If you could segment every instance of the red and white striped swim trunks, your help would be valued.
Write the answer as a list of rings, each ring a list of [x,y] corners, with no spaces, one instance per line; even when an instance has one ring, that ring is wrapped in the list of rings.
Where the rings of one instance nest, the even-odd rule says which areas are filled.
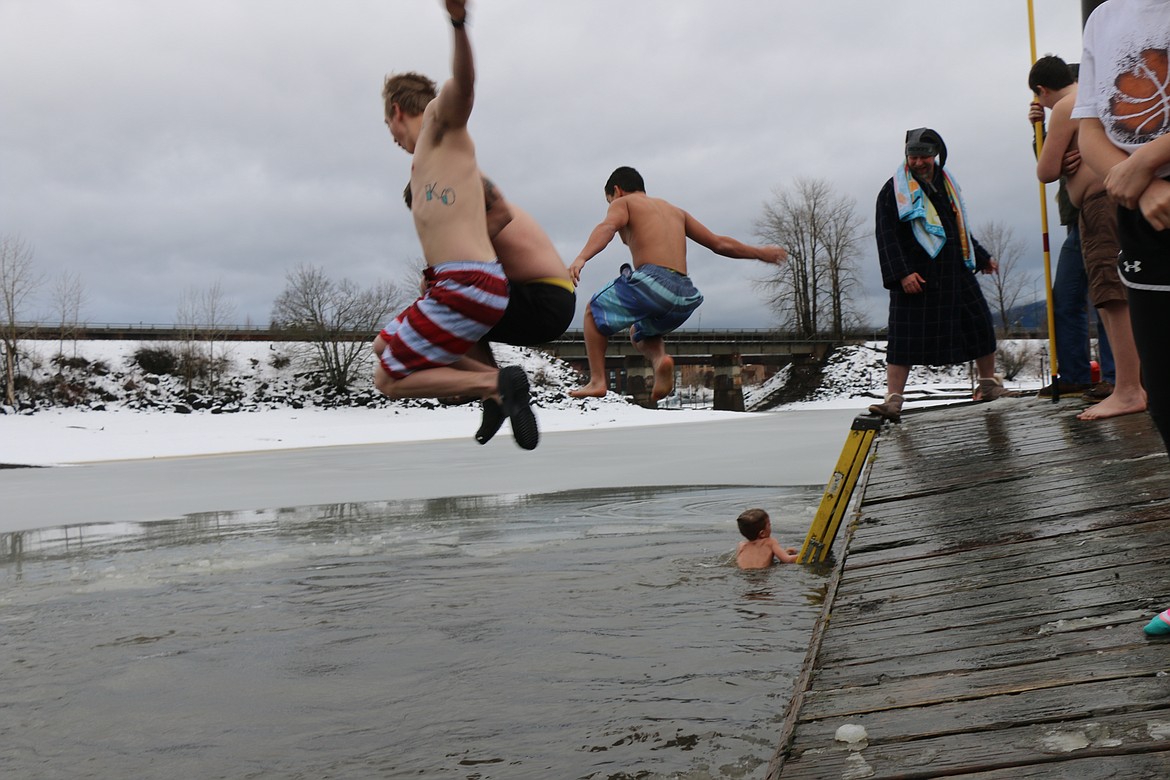
[[[508,301],[508,283],[499,262],[452,261],[425,269],[428,286],[426,293],[382,329],[380,335],[387,345],[378,358],[390,377],[399,379],[418,371],[451,364],[457,361],[503,317]]]

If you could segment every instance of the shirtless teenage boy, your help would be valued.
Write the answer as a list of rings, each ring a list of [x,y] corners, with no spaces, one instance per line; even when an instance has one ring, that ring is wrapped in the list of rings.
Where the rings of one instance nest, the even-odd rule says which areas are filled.
[[[1059,222],[1067,230],[1056,254],[1051,284],[1051,296],[1058,382],[1042,387],[1039,397],[1061,397],[1084,393],[1084,399],[1102,400],[1112,393],[1115,382],[1115,365],[1104,324],[1090,309],[1088,279],[1082,254],[1079,226],[1079,208],[1073,205],[1068,194],[1067,179],[1076,173],[1082,162],[1079,149],[1074,146],[1064,156],[1056,199]],[[1069,65],[1057,56],[1047,55],[1036,61],[1029,73],[1029,84],[1068,85],[1077,80],[1078,65]],[[1043,136],[1047,113],[1045,107],[1035,99],[1030,102],[1027,115],[1029,128],[1035,133],[1038,123]],[[1090,325],[1094,325],[1100,363],[1098,381],[1093,381],[1091,362]]]
[[[1080,420],[1095,420],[1141,412],[1146,409],[1146,394],[1141,383],[1141,368],[1130,319],[1128,299],[1117,269],[1117,257],[1120,250],[1116,206],[1105,191],[1104,177],[1087,165],[1081,165],[1074,173],[1066,177],[1066,187],[1072,204],[1080,209],[1079,225],[1083,257],[1088,278],[1090,297],[1105,327],[1114,358],[1116,382],[1111,395],[1077,415]],[[1048,70],[1045,66],[1052,58],[1041,58],[1029,73],[1029,85],[1036,96],[1036,102],[1051,111],[1047,134],[1037,165],[1037,176],[1042,182],[1053,182],[1061,177],[1065,154],[1077,147],[1078,121],[1070,117],[1077,100],[1077,82],[1072,82],[1067,70]]]
[[[605,198],[610,205],[604,220],[594,228],[585,245],[568,270],[574,283],[579,284],[581,272],[586,262],[607,247],[616,233],[630,249],[634,270],[628,279],[623,275],[592,297],[585,315],[584,328],[590,375],[588,384],[570,393],[573,397],[604,397],[607,391],[605,355],[609,336],[629,327],[631,342],[655,369],[651,401],[661,400],[672,392],[674,384],[674,360],[666,353],[663,336],[681,326],[704,300],[687,275],[687,238],[723,256],[777,264],[786,260],[787,252],[779,246],[750,246],[730,237],[715,234],[691,215],[663,199],[647,196],[642,176],[633,168],[622,166],[614,171],[605,185]]]
[[[505,198],[498,187],[485,176],[483,181],[488,232],[494,249],[510,285],[509,301],[502,319],[467,352],[467,356],[487,365],[496,366],[490,343],[495,342],[519,346],[533,346],[550,342],[561,336],[569,326],[576,311],[575,287],[551,239],[530,214]],[[483,401],[482,423],[474,438],[481,444],[486,444],[494,435],[504,420],[502,409],[494,399],[488,398]],[[409,185],[403,194],[408,208],[413,204]]]
[[[513,365],[500,370],[465,355],[503,316],[508,300],[508,284],[488,236],[483,186],[467,124],[474,102],[474,64],[466,28],[467,0],[444,0],[454,34],[453,74],[435,98],[433,82],[417,73],[396,74],[387,78],[383,90],[385,121],[395,142],[413,156],[410,185],[413,196],[412,213],[426,263],[427,289],[423,296],[384,328],[372,342],[378,359],[373,380],[379,391],[390,397],[440,397],[464,395],[498,399],[504,414],[510,418],[515,439],[523,449],[535,449],[540,437],[529,402],[529,384],[522,369]]]
[[[737,519],[739,530],[746,540],[739,543],[736,552],[736,562],[739,567],[745,569],[767,568],[777,561],[784,563],[797,562],[798,550],[794,548],[783,548],[775,538],[771,537],[771,521],[766,511],[757,508],[744,511]]]

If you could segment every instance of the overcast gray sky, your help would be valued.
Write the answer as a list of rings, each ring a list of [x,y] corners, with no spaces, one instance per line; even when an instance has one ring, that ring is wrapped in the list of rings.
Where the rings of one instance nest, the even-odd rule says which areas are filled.
[[[242,323],[265,324],[288,271],[305,262],[362,284],[401,279],[422,254],[401,195],[411,164],[383,125],[380,90],[386,72],[419,69],[441,82],[449,75],[451,32],[440,0],[100,0],[0,0],[0,233],[24,237],[49,282],[66,269],[80,274],[88,301],[82,316],[90,322],[172,323],[183,289],[203,290],[218,280]],[[821,178],[855,201],[865,224],[863,308],[870,323],[884,324],[885,310],[872,235],[874,198],[901,158],[905,129],[926,125],[942,133],[975,224],[1001,221],[1027,242],[1029,264],[1042,267],[1038,186],[1030,146],[1026,73],[1031,63],[1026,0],[480,0],[471,6],[470,32],[478,66],[477,103],[470,123],[482,166],[508,196],[536,215],[569,263],[606,210],[602,187],[613,167],[629,164],[643,172],[649,192],[684,207],[714,231],[753,241],[764,202],[799,176]],[[768,327],[776,322],[751,283],[767,270],[761,263],[720,258],[692,244],[688,266],[707,300],[688,327]],[[1080,59],[1080,3],[1072,0],[1035,0],[1037,51]],[[628,254],[617,239],[582,274],[581,302],[611,279]],[[48,283],[27,314],[52,319]],[[1054,248],[1064,234],[1049,208]]]

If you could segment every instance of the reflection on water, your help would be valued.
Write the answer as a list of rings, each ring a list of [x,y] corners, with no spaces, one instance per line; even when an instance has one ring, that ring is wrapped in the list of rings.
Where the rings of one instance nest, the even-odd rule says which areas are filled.
[[[388,502],[197,515],[169,522],[71,527],[0,535],[0,661],[5,687],[0,703],[0,775],[7,777],[335,777],[490,778],[763,777],[823,594],[824,574],[793,565],[740,573],[731,562],[737,513],[752,505],[768,508],[782,544],[800,545],[821,489],[672,488]]]

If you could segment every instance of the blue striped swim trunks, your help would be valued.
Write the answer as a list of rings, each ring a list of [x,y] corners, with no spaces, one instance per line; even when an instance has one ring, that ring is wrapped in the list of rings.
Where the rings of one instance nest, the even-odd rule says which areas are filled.
[[[645,264],[633,271],[629,278],[620,276],[607,287],[595,294],[588,305],[599,332],[608,337],[633,325],[633,339],[637,341],[669,333],[681,326],[702,302],[703,298],[688,276],[657,265]]]

